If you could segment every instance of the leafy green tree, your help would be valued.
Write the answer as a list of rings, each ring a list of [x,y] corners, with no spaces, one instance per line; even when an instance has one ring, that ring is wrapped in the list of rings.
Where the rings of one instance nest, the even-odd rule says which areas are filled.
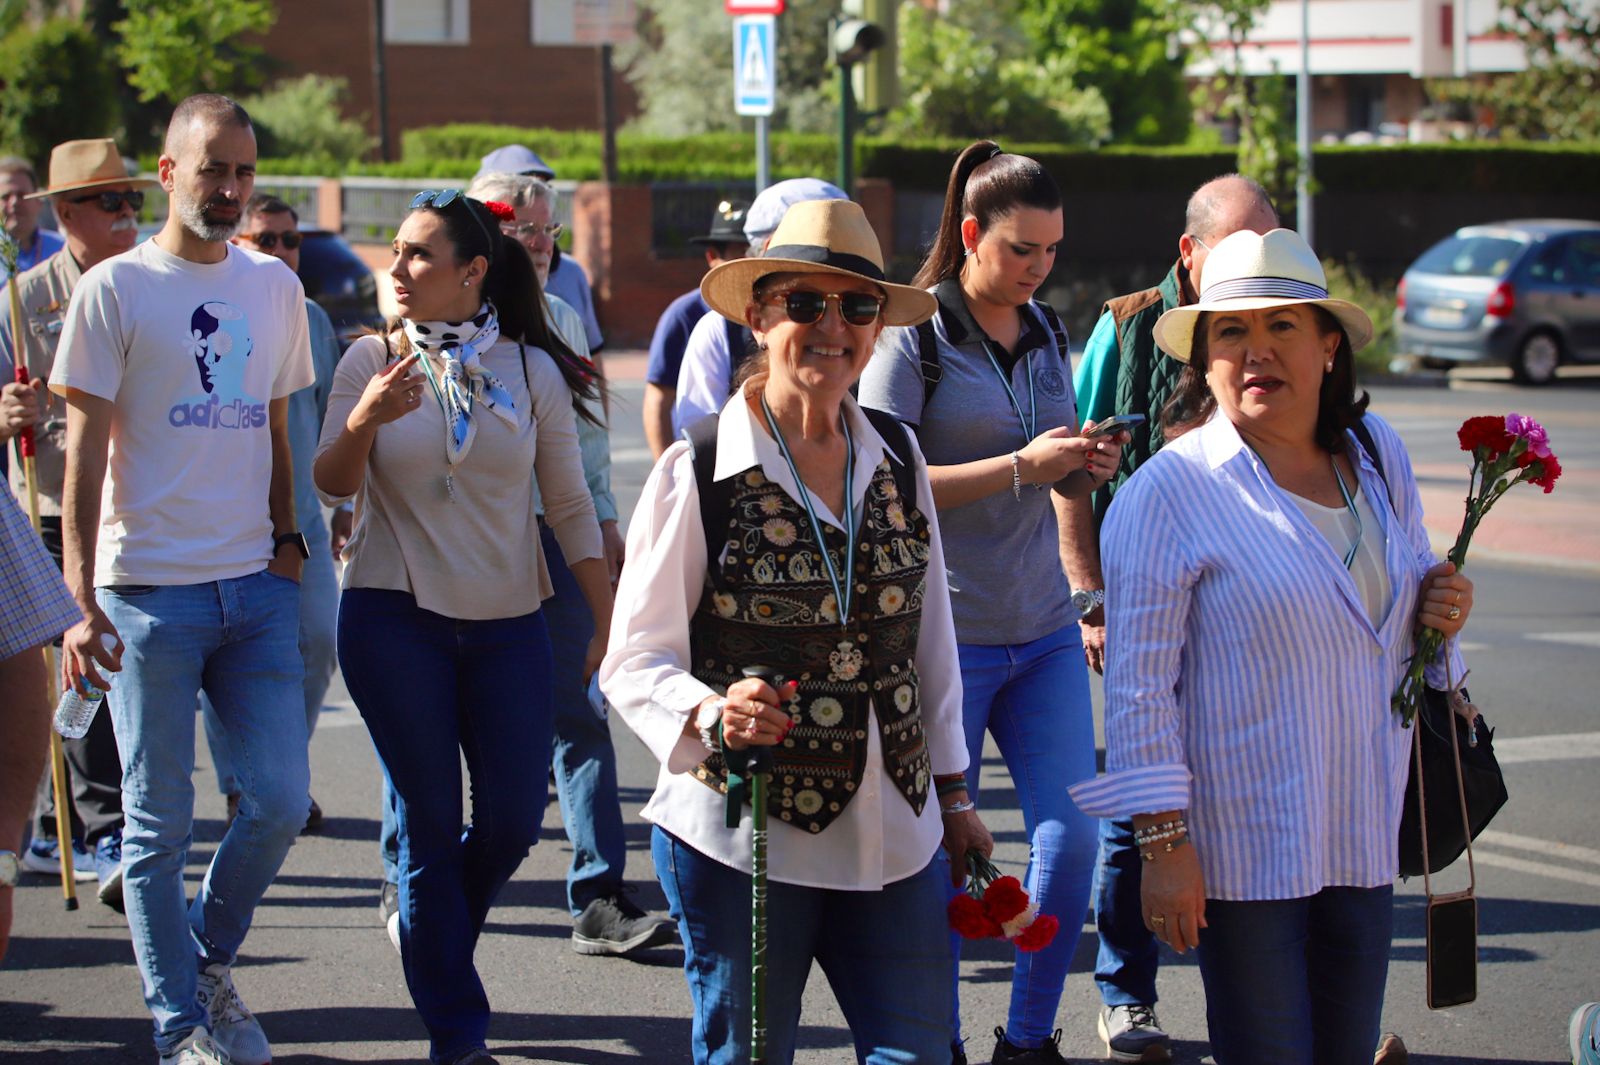
[[[7,150],[41,163],[55,144],[71,139],[113,135],[117,125],[117,78],[99,43],[79,20],[59,17],[36,25],[20,25],[0,41],[0,141]]]
[[[342,105],[349,92],[346,79],[309,74],[298,78],[280,81],[263,93],[241,100],[256,126],[262,155],[276,157],[294,156],[319,160],[337,167],[359,160],[374,149],[376,143],[362,119],[345,117]]]
[[[1191,109],[1183,72],[1185,53],[1179,37],[1180,21],[1176,0],[1019,0],[1018,19],[1040,60],[1057,62],[1077,87],[1097,89],[1110,109],[1113,139],[1120,143],[1157,144],[1183,143],[1190,129]]]
[[[163,99],[172,104],[199,92],[239,93],[260,84],[265,56],[260,46],[246,41],[247,36],[265,33],[276,21],[276,9],[270,0],[124,0],[127,17],[111,26],[119,38],[117,54],[142,102]]]
[[[1262,183],[1276,204],[1294,203],[1300,166],[1296,142],[1296,117],[1287,79],[1279,74],[1252,76],[1245,72],[1242,54],[1255,23],[1270,5],[1270,0],[1209,0],[1194,11],[1194,24],[1200,42],[1210,42],[1219,32],[1224,37],[1220,43],[1201,45],[1217,65],[1217,73],[1210,83],[1195,90],[1196,107],[1214,109],[1219,118],[1236,124],[1238,131],[1238,171]]]
[[[1600,140],[1600,7],[1587,0],[1503,0],[1498,30],[1519,40],[1525,51],[1526,69],[1481,82],[1462,80],[1429,83],[1430,95],[1440,102],[1462,101],[1487,117],[1500,134],[1514,139],[1572,141]]]

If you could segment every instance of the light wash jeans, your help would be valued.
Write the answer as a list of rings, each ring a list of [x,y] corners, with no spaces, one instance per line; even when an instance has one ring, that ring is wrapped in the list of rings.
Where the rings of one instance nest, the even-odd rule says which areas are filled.
[[[339,583],[330,549],[329,533],[320,516],[303,522],[302,529],[307,542],[310,557],[304,562],[300,586],[299,647],[304,664],[303,692],[307,735],[313,734],[336,663],[335,632],[339,593]],[[209,697],[202,693],[201,704],[208,744],[216,774],[219,793],[225,795],[238,794],[240,790],[215,709]]]
[[[1061,926],[1051,945],[1038,952],[1016,954],[1006,1035],[1011,1044],[1024,1047],[1041,1046],[1056,1026],[1056,1012],[1087,907],[1097,847],[1097,822],[1079,811],[1067,793],[1067,784],[1094,776],[1096,748],[1086,666],[1078,627],[1075,623],[1039,639],[1018,645],[957,644],[964,693],[963,720],[970,760],[967,776],[969,795],[983,807],[978,782],[986,731],[992,734],[1010,773],[1032,850],[1023,885],[1040,912],[1058,917]],[[959,958],[960,938],[952,933],[952,949]]]
[[[115,697],[108,699],[123,767],[124,842],[123,853],[126,911],[146,1002],[154,1017],[156,1047],[165,1054],[208,1018],[196,1000],[196,975],[207,964],[232,964],[257,906],[305,821],[309,777],[298,634],[298,585],[264,571],[245,577],[191,586],[110,586],[97,589],[97,600],[125,642],[122,671],[111,678]],[[195,694],[203,688],[213,699],[242,793],[239,815],[219,845],[192,904],[187,902],[183,876],[192,836],[194,801]]]

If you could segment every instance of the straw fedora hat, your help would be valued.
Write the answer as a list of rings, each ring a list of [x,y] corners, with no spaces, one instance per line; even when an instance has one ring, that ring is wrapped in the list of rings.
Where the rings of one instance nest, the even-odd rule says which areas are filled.
[[[887,297],[882,317],[887,325],[912,326],[931,317],[938,306],[932,294],[920,289],[886,282],[880,245],[860,205],[852,201],[828,199],[797,203],[789,208],[770,240],[765,255],[722,263],[707,273],[700,286],[701,295],[712,309],[734,321],[743,323],[755,282],[765,275],[781,272],[840,275],[865,279],[880,285]]]
[[[112,139],[87,139],[69,141],[56,145],[51,153],[48,186],[27,197],[31,199],[114,185],[152,186],[159,183],[153,180],[129,175],[115,143]]]
[[[1315,253],[1297,233],[1280,227],[1263,234],[1241,229],[1218,242],[1211,250],[1202,270],[1200,300],[1194,304],[1166,311],[1154,325],[1154,338],[1162,350],[1182,363],[1190,362],[1195,325],[1201,312],[1244,311],[1304,304],[1322,306],[1340,322],[1354,352],[1370,342],[1375,329],[1365,310],[1347,301],[1329,298],[1324,271]]]

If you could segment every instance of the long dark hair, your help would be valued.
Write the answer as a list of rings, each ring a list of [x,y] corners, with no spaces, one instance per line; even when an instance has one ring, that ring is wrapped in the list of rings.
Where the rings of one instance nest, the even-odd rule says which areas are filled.
[[[549,321],[545,301],[530,257],[520,242],[501,233],[499,220],[479,201],[461,195],[442,208],[429,204],[415,209],[439,216],[458,262],[468,262],[481,255],[490,263],[483,282],[483,298],[494,305],[503,337],[548,351],[573,395],[576,414],[597,425],[603,424],[589,406],[600,399],[604,387],[597,373],[572,350]],[[398,340],[400,357],[410,352],[398,317],[387,324],[385,333]]]
[[[911,284],[926,289],[959,274],[965,254],[960,225],[967,215],[975,216],[980,231],[986,230],[996,221],[1020,207],[1054,210],[1062,207],[1061,191],[1046,170],[1032,158],[1003,152],[993,141],[980,140],[967,147],[958,157],[950,173],[938,234]]]
[[[1314,434],[1316,445],[1336,455],[1345,449],[1345,431],[1359,422],[1370,402],[1370,395],[1363,390],[1357,396],[1355,362],[1349,337],[1336,317],[1321,306],[1311,305],[1318,331],[1323,337],[1337,332],[1340,339],[1334,357],[1332,370],[1324,374],[1319,391],[1318,413]],[[1202,312],[1196,316],[1189,363],[1181,375],[1175,392],[1163,409],[1161,417],[1165,438],[1169,441],[1205,423],[1217,409],[1215,397],[1206,380],[1208,353],[1207,321],[1211,312]]]

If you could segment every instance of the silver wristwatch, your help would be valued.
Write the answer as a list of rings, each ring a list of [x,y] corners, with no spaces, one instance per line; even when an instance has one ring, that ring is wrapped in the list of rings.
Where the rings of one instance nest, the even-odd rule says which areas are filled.
[[[1071,601],[1079,613],[1080,619],[1086,617],[1097,609],[1103,606],[1105,602],[1105,589],[1074,589],[1071,593]]]
[[[0,887],[15,887],[19,877],[19,866],[17,854],[8,850],[0,850]]]
[[[721,751],[720,732],[721,720],[726,701],[720,698],[697,712],[695,723],[702,743],[708,751],[717,752]]]

